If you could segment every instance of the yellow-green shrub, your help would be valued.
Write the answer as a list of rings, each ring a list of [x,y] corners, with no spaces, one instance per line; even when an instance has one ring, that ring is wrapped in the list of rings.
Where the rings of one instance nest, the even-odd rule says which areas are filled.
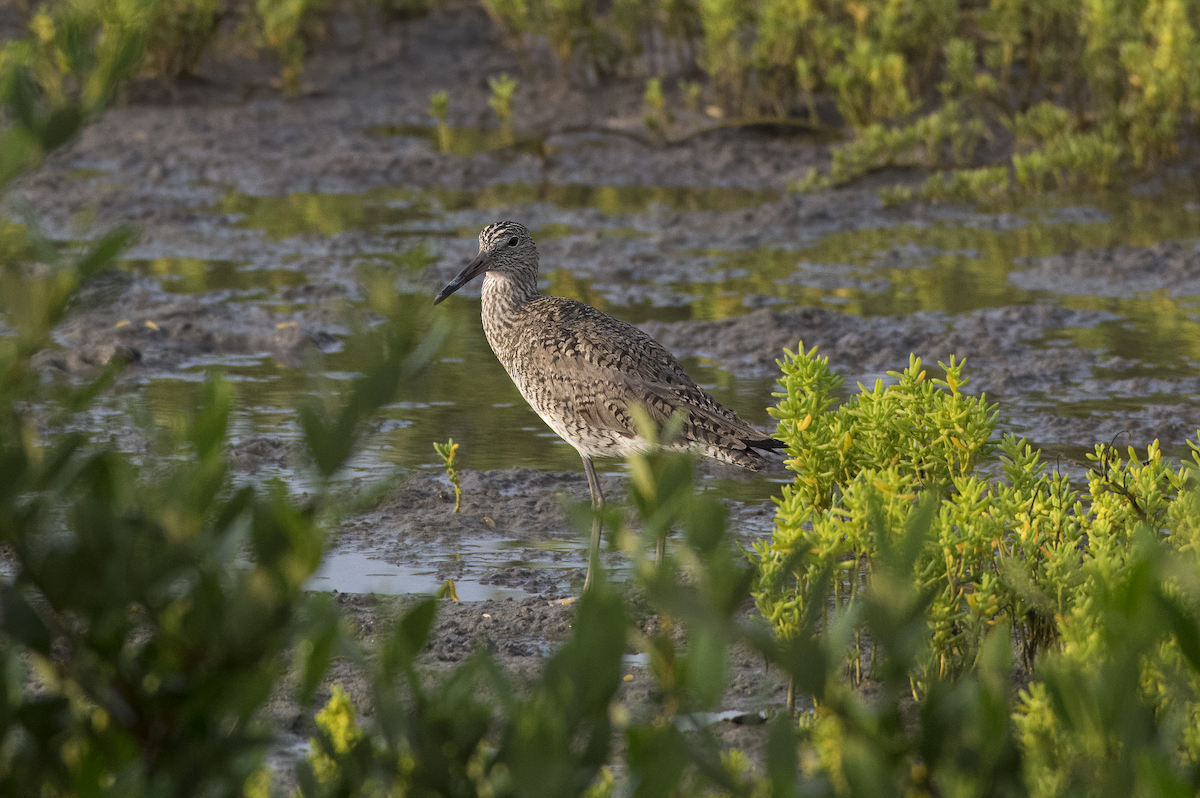
[[[972,666],[989,631],[1001,622],[1013,629],[1031,667],[1040,651],[1062,649],[1073,635],[1084,641],[1091,597],[1099,585],[1117,578],[1134,553],[1134,531],[1140,526],[1181,532],[1168,540],[1183,553],[1192,551],[1196,514],[1193,499],[1182,500],[1192,467],[1168,465],[1155,442],[1140,462],[1131,449],[1125,457],[1105,445],[1096,446],[1085,500],[1065,475],[1048,469],[1039,452],[1009,435],[999,445],[1004,479],[989,478],[976,470],[991,457],[996,407],[962,393],[962,364],[945,363],[946,379],[928,380],[918,358],[887,387],[878,382],[835,409],[832,393],[840,383],[825,360],[802,350],[784,355],[779,403],[774,410],[795,477],[779,499],[773,540],[755,544],[751,558],[760,570],[755,602],[782,638],[793,638],[812,609],[803,603],[828,572],[834,574],[831,609],[853,605],[871,581],[879,544],[869,533],[877,519],[888,529],[903,529],[921,491],[933,491],[938,497],[929,537],[911,575],[917,590],[932,597],[927,616],[929,653],[915,679],[953,676]],[[860,640],[848,657],[855,676],[864,665]],[[1174,677],[1152,679],[1156,690],[1168,690]]]
[[[292,95],[299,93],[304,58],[306,50],[306,38],[319,35],[324,32],[318,17],[326,6],[325,0],[255,0],[254,8],[257,16],[259,43],[275,51],[281,63],[280,83],[285,93]]]
[[[203,54],[215,36],[220,18],[221,0],[158,0],[157,8],[146,45],[146,54],[142,69],[151,75],[173,78],[194,73]]]

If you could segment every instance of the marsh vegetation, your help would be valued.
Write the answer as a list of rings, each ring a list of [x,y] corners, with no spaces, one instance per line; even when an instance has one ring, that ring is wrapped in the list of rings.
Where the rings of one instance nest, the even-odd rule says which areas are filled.
[[[18,6],[18,35],[0,50],[0,180],[7,189],[0,243],[0,793],[16,795],[481,795],[1193,795],[1200,784],[1200,504],[1196,426],[1200,211],[1194,187],[1164,188],[1172,172],[1189,177],[1200,111],[1200,6],[1180,0],[956,3],[794,2],[406,2],[72,0]],[[714,393],[788,442],[786,475],[752,487],[711,477],[686,458],[653,453],[616,467],[628,500],[604,514],[611,580],[564,604],[580,568],[526,566],[569,559],[591,521],[571,454],[542,438],[460,314],[433,318],[428,286],[459,267],[483,218],[516,210],[546,244],[549,286],[644,323],[688,361]],[[391,601],[316,589],[324,563],[359,540],[371,556],[442,560],[420,575],[445,593]],[[338,73],[324,44],[462,31],[474,73],[416,40]],[[231,53],[269,60],[273,82],[224,107],[198,76]],[[465,540],[500,540],[496,567],[466,563]],[[648,554],[668,532],[673,544],[661,569]],[[272,769],[284,739],[303,749]],[[471,601],[489,587],[519,601]],[[721,719],[736,688],[738,727]],[[142,98],[165,85],[170,108]],[[585,119],[552,128],[560,108]],[[513,542],[536,553],[505,560]],[[502,44],[469,44],[483,30]],[[1098,193],[1135,182],[1139,193]]]

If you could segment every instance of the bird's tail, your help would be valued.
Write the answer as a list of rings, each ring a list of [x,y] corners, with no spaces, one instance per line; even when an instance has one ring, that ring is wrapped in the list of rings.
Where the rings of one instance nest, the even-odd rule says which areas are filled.
[[[787,443],[774,438],[763,438],[761,439],[749,439],[743,440],[747,447],[759,450],[779,450],[786,449]]]

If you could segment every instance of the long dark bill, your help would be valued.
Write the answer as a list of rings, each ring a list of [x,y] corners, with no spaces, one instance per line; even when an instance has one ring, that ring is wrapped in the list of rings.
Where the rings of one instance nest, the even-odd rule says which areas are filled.
[[[435,305],[440,303],[474,278],[488,270],[491,265],[490,253],[480,252],[475,259],[448,284],[444,287],[434,300]]]

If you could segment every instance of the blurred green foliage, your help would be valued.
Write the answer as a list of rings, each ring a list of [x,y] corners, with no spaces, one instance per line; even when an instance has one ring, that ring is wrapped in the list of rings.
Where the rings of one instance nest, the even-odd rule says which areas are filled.
[[[292,665],[302,700],[311,695],[331,655],[339,620],[326,597],[307,597],[302,590],[319,563],[325,535],[320,517],[329,495],[324,487],[300,502],[290,501],[282,487],[234,487],[229,476],[225,440],[233,394],[231,383],[211,378],[191,418],[141,461],[91,443],[73,419],[120,371],[119,361],[91,382],[78,387],[47,381],[31,364],[82,283],[113,262],[132,234],[123,228],[102,237],[76,258],[64,257],[38,233],[35,219],[27,221],[23,247],[8,241],[0,275],[0,536],[8,568],[0,589],[0,795],[239,795],[262,786],[261,760],[273,732],[259,714],[280,676]],[[418,340],[418,321],[398,312],[391,288],[380,282],[369,289],[368,310],[394,322],[363,329],[349,344],[367,354],[366,367],[344,404],[327,408],[313,401],[300,410],[310,456],[323,487],[354,449],[364,415],[395,396],[399,382],[426,361],[438,336]],[[99,57],[80,60],[60,95],[51,88],[40,93],[23,64],[8,63],[4,100],[12,121],[4,135],[26,143],[29,158],[61,142],[62,133],[43,122],[96,109],[122,71]],[[100,27],[83,27],[85,52],[110,46]],[[131,70],[141,56],[134,48],[116,62]]]
[[[301,407],[301,423],[319,489],[301,500],[290,500],[282,486],[236,487],[229,476],[225,439],[233,397],[232,383],[211,377],[192,417],[173,434],[165,433],[142,461],[93,444],[71,419],[110,383],[120,364],[81,387],[46,382],[30,364],[30,357],[50,344],[50,333],[80,283],[111,263],[129,234],[123,229],[100,240],[82,257],[71,262],[34,240],[32,250],[51,252],[38,261],[6,259],[0,278],[0,308],[5,326],[0,348],[0,530],[8,568],[0,593],[0,795],[239,795],[262,787],[261,760],[273,732],[260,713],[280,677],[292,666],[301,702],[310,697],[335,649],[339,620],[327,597],[302,592],[321,559],[329,482],[354,450],[366,414],[395,397],[399,385],[426,361],[440,336],[420,336],[418,320],[401,313],[387,281],[372,281],[366,305],[385,324],[361,325],[347,344],[363,353],[366,366],[340,405],[311,400]]]
[[[135,72],[139,67],[155,4],[154,0],[82,0],[37,8],[29,22],[30,34],[24,39],[0,43],[0,105],[5,113],[0,119],[0,187],[39,161],[43,155],[68,141],[92,115],[102,109],[109,101],[119,82]]]
[[[0,795],[238,795],[265,790],[261,760],[273,732],[259,714],[281,674],[293,666],[301,699],[311,696],[332,654],[339,620],[326,597],[307,597],[302,590],[321,559],[329,480],[354,449],[364,415],[395,396],[399,382],[425,362],[439,336],[418,339],[417,319],[399,320],[394,291],[378,280],[368,290],[367,309],[394,323],[361,327],[348,344],[365,352],[367,366],[341,406],[304,405],[300,414],[320,489],[302,501],[290,501],[282,486],[236,488],[229,477],[225,440],[233,394],[231,383],[211,377],[190,420],[155,438],[143,461],[91,443],[75,419],[122,368],[118,358],[92,382],[77,386],[44,379],[31,358],[52,344],[51,333],[82,283],[113,263],[132,233],[124,227],[101,237],[78,256],[67,257],[41,235],[32,215],[23,227],[7,229],[0,278],[0,527],[6,567],[0,591]],[[5,181],[69,138],[141,63],[152,4],[80,4],[35,12],[36,40],[6,44],[0,64],[0,93]]]

